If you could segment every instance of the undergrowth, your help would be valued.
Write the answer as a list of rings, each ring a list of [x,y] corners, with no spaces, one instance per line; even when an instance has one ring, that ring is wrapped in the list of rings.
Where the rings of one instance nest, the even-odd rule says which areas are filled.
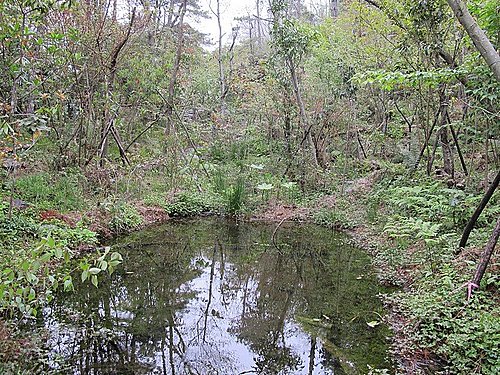
[[[463,258],[457,259],[452,255],[459,241],[461,231],[481,198],[481,194],[443,187],[440,182],[422,178],[414,181],[400,180],[388,188],[384,180],[372,196],[367,213],[372,224],[386,235],[390,242],[380,246],[374,258],[375,265],[382,270],[381,279],[386,282],[403,286],[403,290],[386,297],[386,301],[396,313],[397,325],[404,324],[395,338],[394,351],[406,362],[406,366],[427,367],[429,371],[439,374],[496,374],[500,372],[500,315],[498,279],[490,270],[483,280],[480,292],[475,293],[471,301],[466,301],[467,282],[474,273],[475,262],[468,262]],[[478,222],[470,242],[471,246],[483,246],[499,214],[499,196],[497,192]],[[499,265],[491,264],[490,269]]]

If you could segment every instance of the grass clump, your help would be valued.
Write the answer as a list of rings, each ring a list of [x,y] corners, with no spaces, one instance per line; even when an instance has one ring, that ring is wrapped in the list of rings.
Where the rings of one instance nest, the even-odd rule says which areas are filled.
[[[40,209],[57,209],[64,212],[82,209],[85,205],[84,196],[79,179],[78,173],[69,172],[57,177],[51,177],[48,173],[42,172],[43,173],[32,174],[21,177],[15,182],[15,190],[17,197],[34,205]]]

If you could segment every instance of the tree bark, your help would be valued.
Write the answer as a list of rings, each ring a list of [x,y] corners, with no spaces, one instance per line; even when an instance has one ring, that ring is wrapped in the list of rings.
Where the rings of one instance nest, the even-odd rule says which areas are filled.
[[[500,56],[486,35],[484,31],[480,28],[475,20],[470,13],[464,1],[460,0],[446,0],[452,9],[456,17],[460,23],[465,29],[472,41],[474,45],[488,65],[497,80],[500,81]]]
[[[452,152],[450,145],[448,134],[448,127],[445,123],[443,128],[440,131],[439,137],[443,156],[443,169],[445,173],[453,179],[454,179],[454,160]]]
[[[174,102],[175,87],[177,80],[182,54],[183,45],[184,39],[184,35],[183,24],[187,6],[187,0],[184,0],[181,6],[178,27],[178,43],[173,67],[169,83],[166,115],[167,119],[166,120],[167,122],[165,130],[165,135],[169,135],[173,128],[173,121],[172,117]]]
[[[338,17],[339,13],[339,0],[330,0],[330,15],[333,19],[334,18]]]
[[[500,236],[500,218],[499,218],[494,229],[490,238],[482,254],[478,265],[476,269],[475,274],[471,282],[472,290],[479,289],[480,283],[488,265],[496,245]]]
[[[457,249],[456,255],[460,253],[461,249],[463,249],[466,245],[470,234],[473,229],[475,224],[477,220],[489,201],[498,186],[500,182],[500,170],[499,170],[494,181],[493,181],[488,190],[484,196],[476,210],[467,224],[464,230],[462,237],[460,241],[458,251]]]
[[[311,160],[314,164],[315,168],[319,166],[314,143],[312,139],[311,129],[308,125],[308,120],[304,102],[303,100],[298,77],[297,74],[296,67],[292,59],[288,56],[287,63],[289,69],[294,91],[299,111],[299,117],[307,144],[306,142],[304,145],[304,150],[309,147],[311,154]]]
[[[111,101],[114,89],[115,78],[116,74],[118,58],[123,48],[130,38],[136,14],[136,8],[133,8],[128,28],[124,36],[118,44],[114,48],[110,56],[110,61],[108,69],[109,76],[106,79],[106,101],[104,111],[104,120],[101,127],[101,144],[100,159],[99,163],[102,168],[108,152],[108,135],[114,124],[114,115],[111,114]],[[118,134],[116,129],[114,133]]]

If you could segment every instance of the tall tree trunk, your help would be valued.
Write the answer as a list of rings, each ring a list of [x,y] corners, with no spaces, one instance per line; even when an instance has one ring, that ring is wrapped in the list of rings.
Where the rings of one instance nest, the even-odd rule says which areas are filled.
[[[133,8],[127,32],[113,50],[110,56],[110,61],[108,75],[106,78],[106,100],[104,112],[104,120],[101,127],[101,135],[100,166],[102,167],[107,156],[108,148],[108,136],[114,125],[114,115],[111,114],[111,100],[113,95],[115,78],[116,74],[118,59],[120,53],[130,37],[135,18],[136,8]],[[112,134],[113,134],[118,143],[119,137],[116,128]],[[123,163],[128,163],[128,160],[122,156]]]
[[[339,13],[339,0],[330,0],[330,15],[333,19],[334,18],[338,17]]]
[[[452,9],[456,17],[462,26],[463,26],[470,37],[474,45],[488,65],[491,70],[498,81],[500,81],[500,56],[486,35],[484,31],[480,28],[475,20],[470,13],[465,2],[461,0],[446,0]]]
[[[303,147],[304,151],[309,148],[311,155],[311,160],[314,164],[315,168],[319,166],[314,143],[312,139],[311,130],[309,125],[304,103],[303,100],[299,82],[295,65],[291,58],[288,58],[287,63],[290,73],[298,107],[299,107],[299,117],[302,128],[304,132],[304,138]]]
[[[187,4],[187,0],[184,0],[181,6],[178,27],[178,38],[176,54],[172,71],[169,84],[168,92],[166,117],[167,125],[166,123],[165,135],[169,135],[173,128],[173,111],[174,103],[175,85],[177,81],[177,78],[180,67],[180,63],[182,55],[183,43],[184,39],[183,22],[186,11]]]
[[[442,90],[440,94],[441,110],[441,127],[439,131],[439,139],[442,151],[443,159],[443,169],[445,173],[453,179],[454,179],[454,161],[449,139],[448,123],[449,99],[450,99],[448,95],[446,95],[446,90]]]
[[[450,146],[448,127],[446,124],[440,130],[439,138],[440,138],[441,147],[443,155],[443,168],[445,173],[453,179],[454,179],[454,161],[451,147]]]
[[[223,121],[226,111],[226,107],[225,96],[226,88],[225,67],[224,69],[222,38],[223,38],[221,22],[220,5],[220,0],[217,0],[217,13],[216,18],[217,16],[218,32],[218,56],[219,74],[220,96],[220,116]]]
[[[260,8],[260,4],[261,0],[256,0],[256,9],[257,15],[256,19],[257,37],[257,44],[259,52],[261,51],[263,42],[262,37],[261,15]]]

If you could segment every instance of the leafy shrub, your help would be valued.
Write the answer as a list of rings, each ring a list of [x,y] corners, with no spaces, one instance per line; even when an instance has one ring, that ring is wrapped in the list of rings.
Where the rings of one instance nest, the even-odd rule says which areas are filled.
[[[89,229],[77,226],[76,228],[71,228],[64,223],[57,221],[55,221],[49,224],[42,224],[39,228],[39,234],[43,237],[51,236],[58,242],[64,246],[71,248],[75,248],[82,245],[95,245],[98,243],[97,234]]]
[[[33,237],[38,233],[39,224],[31,216],[22,214],[13,214],[11,218],[8,218],[6,204],[3,209],[0,206],[0,243],[15,243],[21,240]]]
[[[197,215],[202,213],[211,211],[213,209],[213,205],[211,204],[210,200],[198,193],[183,192],[176,195],[173,202],[167,205],[166,208],[167,213],[171,216],[185,217]]]
[[[347,229],[353,226],[348,219],[345,213],[340,210],[336,209],[322,209],[313,214],[313,219],[316,224],[321,225],[332,228],[343,229]]]
[[[165,197],[163,193],[157,193],[153,192],[151,193],[146,195],[143,199],[144,204],[148,206],[165,207],[166,205],[166,201]]]
[[[110,228],[116,233],[121,233],[126,232],[138,227],[142,224],[143,220],[141,216],[136,209],[132,206],[126,203],[120,203],[115,206],[111,209],[112,217],[110,224]]]
[[[296,182],[292,181],[287,181],[289,182],[284,182],[279,185],[279,189],[280,197],[290,203],[300,203],[303,197],[302,190],[301,192],[300,188]]]
[[[405,186],[388,189],[380,194],[393,209],[398,211],[398,215],[404,215],[410,217],[419,217],[425,221],[438,222],[443,225],[443,229],[454,229],[463,228],[468,220],[472,215],[482,198],[482,194],[476,195],[468,195],[464,191],[456,189],[444,188],[440,182],[430,181],[423,181],[423,183],[412,186]],[[477,223],[477,227],[484,227],[496,221],[496,219],[500,214],[500,193],[495,193],[489,204],[483,212]]]
[[[461,287],[459,277],[451,270],[445,268],[439,278],[428,279],[423,282],[418,290],[404,294],[398,293],[388,298],[401,307],[403,313],[408,319],[409,325],[404,332],[409,335],[420,350],[426,350],[436,354],[444,365],[442,371],[437,373],[468,374],[497,374],[500,370],[499,356],[500,352],[498,345],[500,338],[500,310],[493,300],[485,293],[477,292],[469,303],[464,303],[465,287]]]

